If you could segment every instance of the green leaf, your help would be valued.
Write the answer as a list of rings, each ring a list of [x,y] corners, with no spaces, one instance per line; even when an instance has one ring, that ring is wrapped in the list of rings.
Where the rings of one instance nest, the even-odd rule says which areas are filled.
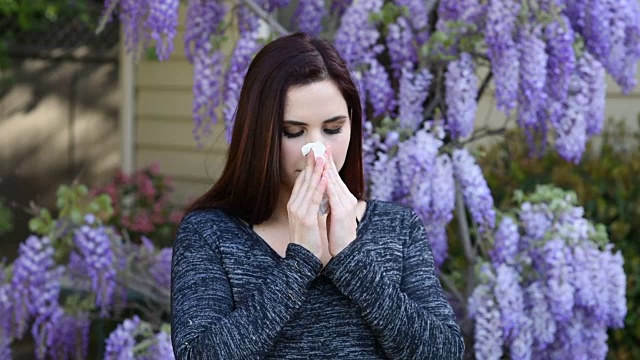
[[[40,211],[40,216],[43,220],[44,221],[48,223],[49,222],[53,221],[53,218],[51,214],[48,209],[44,208],[43,207]]]
[[[383,21],[383,14],[381,13],[370,13],[369,16],[368,21],[371,23],[378,23]]]
[[[82,224],[83,220],[83,218],[82,214],[79,209],[75,208],[74,208],[70,211],[69,215],[71,219],[72,223],[77,224],[77,225]]]
[[[152,46],[145,49],[145,57],[147,60],[154,61],[159,61],[159,59],[157,55],[156,48]]]
[[[165,333],[170,334],[171,332],[171,325],[168,323],[162,323],[160,332],[161,331]]]
[[[87,212],[90,213],[95,214],[99,212],[100,211],[100,207],[99,204],[94,201],[92,201],[87,207]]]
[[[105,213],[107,217],[111,217],[112,216],[114,211],[112,205],[112,201],[109,195],[105,194],[100,194],[97,199],[96,197],[96,202],[99,206],[100,207],[100,211]]]
[[[448,35],[442,31],[437,31],[433,33],[430,40],[431,41],[438,43],[442,43],[447,39]]]
[[[29,228],[30,231],[37,234],[42,234],[42,230],[45,226],[44,222],[39,218],[33,218],[31,219],[30,219],[28,224]]]

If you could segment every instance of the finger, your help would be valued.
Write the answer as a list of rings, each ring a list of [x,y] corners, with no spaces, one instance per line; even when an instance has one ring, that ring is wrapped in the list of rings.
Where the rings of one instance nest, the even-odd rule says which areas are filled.
[[[319,180],[318,185],[313,192],[310,192],[311,196],[310,203],[310,210],[315,210],[316,215],[318,210],[324,194],[327,189],[328,181],[327,177],[321,176]]]
[[[329,160],[330,166],[332,170],[335,175],[338,185],[338,186],[342,192],[346,195],[351,194],[351,193],[347,186],[342,179],[339,174],[339,172],[335,163],[332,152],[329,152],[328,157],[329,155]]]
[[[324,165],[324,158],[317,158],[315,161],[315,165],[308,188],[306,190],[304,203],[308,206],[308,210],[314,209],[317,213],[317,211],[321,202],[322,196],[326,187],[326,183],[320,193],[320,198],[315,202],[316,197],[320,183],[321,183]]]
[[[342,213],[344,206],[343,197],[342,193],[337,186],[334,174],[332,170],[327,170],[324,176],[328,178],[327,190],[327,194],[329,201],[329,206],[332,210],[332,213]]]
[[[310,153],[305,156],[306,158],[306,176],[305,180],[307,183],[310,179],[313,172],[313,170],[315,163],[315,158]]]
[[[342,186],[343,182],[339,174],[335,171],[335,167],[331,165],[327,171],[327,173],[330,181],[330,185],[334,186],[336,194],[340,195],[340,194],[344,192],[344,188]]]
[[[332,171],[335,172],[336,176],[340,183],[344,183],[340,177],[339,172],[335,163],[332,150],[330,146],[327,146],[327,151],[326,151],[328,159],[329,166]],[[345,190],[349,191],[348,190],[345,183],[345,185],[342,189],[343,191]]]
[[[295,199],[297,196],[304,181],[305,175],[305,169],[303,169],[298,175],[295,180],[291,195],[291,199]]]
[[[304,176],[303,181],[300,188],[299,193],[301,196],[298,198],[300,202],[304,200],[304,196],[308,191],[313,173],[313,171],[315,164],[315,159],[308,154],[306,157],[306,167],[304,170]]]
[[[334,181],[332,178],[330,170],[326,170],[323,175],[327,180],[327,190],[326,188],[327,195],[329,199],[330,207],[334,207],[339,204],[338,199],[338,195],[336,192]]]

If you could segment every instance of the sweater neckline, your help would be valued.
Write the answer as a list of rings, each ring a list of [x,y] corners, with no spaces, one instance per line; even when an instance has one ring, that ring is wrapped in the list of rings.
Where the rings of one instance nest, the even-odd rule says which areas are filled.
[[[239,228],[251,237],[261,243],[271,255],[279,260],[285,259],[281,255],[268,244],[268,242],[259,235],[253,230],[253,226],[244,222],[235,216],[231,216],[236,223]],[[360,221],[356,231],[356,240],[368,225],[369,223],[370,214],[377,205],[377,200],[366,200],[366,207],[361,220]]]

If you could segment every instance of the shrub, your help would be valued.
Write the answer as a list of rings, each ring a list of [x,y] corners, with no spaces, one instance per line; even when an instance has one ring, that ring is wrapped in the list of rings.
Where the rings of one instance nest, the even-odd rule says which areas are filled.
[[[182,217],[183,209],[170,203],[170,197],[174,187],[173,183],[170,177],[161,174],[157,163],[153,163],[148,166],[137,171],[133,175],[128,175],[119,170],[113,178],[104,186],[95,188],[90,192],[94,195],[104,193],[110,197],[113,207],[113,216],[108,220],[107,224],[127,231],[132,239],[138,240],[143,236],[151,238],[159,245],[168,246],[172,244],[179,223]]]

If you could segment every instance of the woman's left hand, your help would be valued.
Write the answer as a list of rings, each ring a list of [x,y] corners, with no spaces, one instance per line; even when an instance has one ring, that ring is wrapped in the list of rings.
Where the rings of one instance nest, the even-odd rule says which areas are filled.
[[[334,257],[350,244],[356,238],[357,224],[356,219],[358,200],[349,190],[345,183],[341,179],[333,159],[331,149],[327,147],[327,161],[324,168],[323,174],[328,180],[327,190],[326,190],[329,200],[329,206],[330,210],[327,221],[329,253]]]

